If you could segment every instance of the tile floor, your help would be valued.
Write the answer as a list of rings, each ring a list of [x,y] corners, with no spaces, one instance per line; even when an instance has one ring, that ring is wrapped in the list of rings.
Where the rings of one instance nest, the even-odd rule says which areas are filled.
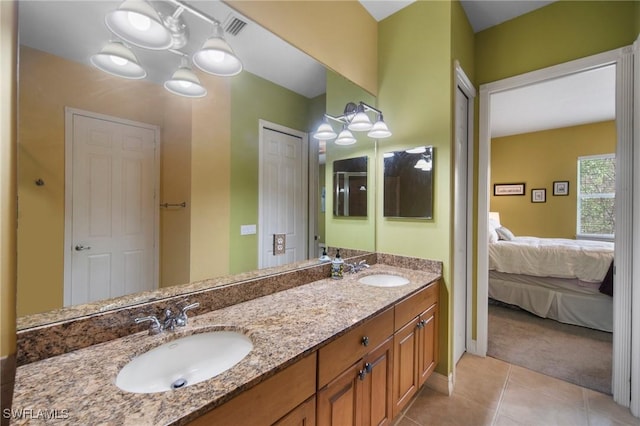
[[[627,425],[640,426],[640,419],[633,417],[627,409],[614,403],[610,396],[584,388],[517,366],[489,357],[483,358],[465,354],[457,366],[455,390],[451,396],[446,396],[424,387],[396,421],[395,426],[459,425],[464,426],[479,426],[483,425],[504,426],[536,425],[547,426],[566,426],[570,425],[585,426]]]

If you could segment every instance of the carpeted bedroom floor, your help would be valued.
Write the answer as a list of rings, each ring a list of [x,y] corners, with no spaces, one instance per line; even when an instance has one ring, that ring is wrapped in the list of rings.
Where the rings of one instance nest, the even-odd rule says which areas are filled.
[[[523,310],[491,300],[489,304],[488,339],[488,351],[486,355],[535,371],[611,395],[612,345],[612,334],[592,329],[560,323],[553,320],[540,318]]]

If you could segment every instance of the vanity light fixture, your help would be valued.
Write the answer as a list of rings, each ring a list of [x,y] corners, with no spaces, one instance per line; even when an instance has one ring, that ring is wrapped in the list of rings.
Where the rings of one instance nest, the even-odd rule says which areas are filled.
[[[140,66],[136,57],[132,51],[120,41],[112,41],[105,45],[99,53],[93,55],[90,59],[92,64],[101,70],[110,74],[121,77],[131,79],[143,79],[146,75],[146,71]]]
[[[383,115],[381,111],[361,101],[357,104],[350,102],[346,104],[343,114],[339,116],[333,116],[329,114],[324,114],[324,119],[313,136],[319,140],[331,140],[337,137],[335,143],[339,145],[349,145],[355,143],[356,140],[351,131],[361,132],[362,131],[368,131],[367,136],[374,139],[381,139],[390,137],[392,134],[383,119]],[[342,131],[337,135],[327,120],[329,119],[336,121],[343,125]],[[373,125],[368,113],[374,112],[376,120]]]
[[[232,76],[242,72],[243,64],[223,37],[224,31],[220,22],[195,8],[180,0],[168,0],[154,4],[146,0],[124,0],[117,9],[110,12],[105,16],[105,24],[110,31],[128,44],[151,50],[167,50],[184,56],[186,54],[178,50],[187,44],[189,31],[181,15],[186,11],[214,26],[214,32],[203,44],[201,49],[193,55],[193,63],[203,71],[219,76]],[[129,47],[121,41],[111,42],[98,53],[91,57],[91,63],[98,68],[110,74],[122,77],[136,79],[144,78],[147,74]],[[182,64],[164,86],[167,90],[178,95],[193,97],[203,97],[208,93],[186,61]],[[172,13],[165,9],[171,7]]]
[[[164,86],[168,91],[181,96],[196,98],[206,96],[207,90],[201,84],[199,79],[189,66],[187,57],[183,56],[181,60],[181,64],[177,71],[173,75],[170,80],[165,82]]]
[[[236,75],[242,71],[243,67],[241,62],[235,54],[230,46],[223,37],[223,30],[221,24],[215,21],[213,34],[205,41],[201,49],[194,54],[193,59],[194,64],[203,71],[218,76],[232,76]]]
[[[406,153],[413,154],[422,154],[426,152],[426,147],[424,146],[420,146],[418,147],[417,147],[405,150]]]
[[[424,151],[420,153],[421,155],[419,160],[418,160],[414,166],[414,168],[420,169],[423,171],[430,171],[432,170],[433,160],[431,153],[429,153],[425,155],[424,152],[426,152],[426,147],[424,147]],[[405,151],[409,153],[409,150]]]

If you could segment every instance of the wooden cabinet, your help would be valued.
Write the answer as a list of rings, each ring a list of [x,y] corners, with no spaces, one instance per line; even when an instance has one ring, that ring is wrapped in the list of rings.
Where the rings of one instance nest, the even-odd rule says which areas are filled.
[[[314,395],[316,387],[316,352],[310,355],[281,371],[252,388],[240,394],[226,403],[194,420],[190,425],[225,425],[262,426],[274,424]],[[294,423],[282,423],[285,425],[298,424]]]
[[[379,425],[389,425],[393,417],[392,408],[391,390],[393,369],[393,351],[392,338],[390,337],[357,362],[346,369],[317,393],[317,426],[344,426]]]
[[[316,426],[316,398],[314,396],[303,403],[296,408],[284,417],[274,424],[274,426]]]
[[[435,283],[396,305],[395,318],[395,326],[397,330],[393,339],[394,352],[393,393],[393,416],[397,416],[425,382],[433,371],[438,362],[437,335],[437,322],[438,308],[437,301],[438,283]]]

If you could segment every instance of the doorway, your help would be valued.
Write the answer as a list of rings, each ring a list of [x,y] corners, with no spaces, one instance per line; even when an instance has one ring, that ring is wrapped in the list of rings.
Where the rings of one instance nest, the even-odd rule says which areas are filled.
[[[65,230],[64,306],[75,305],[156,289],[158,278],[158,219],[159,205],[156,199],[159,176],[159,128],[155,126],[69,108],[66,109],[65,152]]]
[[[623,48],[480,86],[479,188],[478,207],[478,232],[477,321],[476,354],[486,356],[487,342],[488,248],[486,243],[488,239],[489,183],[490,134],[489,129],[491,95],[502,91],[609,65],[615,64],[617,69],[616,88],[616,119],[618,138],[616,151],[618,156],[616,188],[617,198],[616,221],[616,233],[617,239],[614,255],[616,263],[616,272],[614,280],[615,291],[613,299],[614,323],[613,348],[613,369],[612,392],[615,401],[624,406],[629,406],[631,397],[630,391],[631,365],[631,343],[630,325],[631,321],[632,259],[632,190],[632,169],[633,165],[632,134],[632,97],[622,95],[632,93],[633,83],[633,51],[629,48]]]
[[[259,268],[278,266],[307,259],[309,231],[308,218],[308,155],[309,151],[307,134],[290,128],[260,120],[259,163],[259,256]]]

